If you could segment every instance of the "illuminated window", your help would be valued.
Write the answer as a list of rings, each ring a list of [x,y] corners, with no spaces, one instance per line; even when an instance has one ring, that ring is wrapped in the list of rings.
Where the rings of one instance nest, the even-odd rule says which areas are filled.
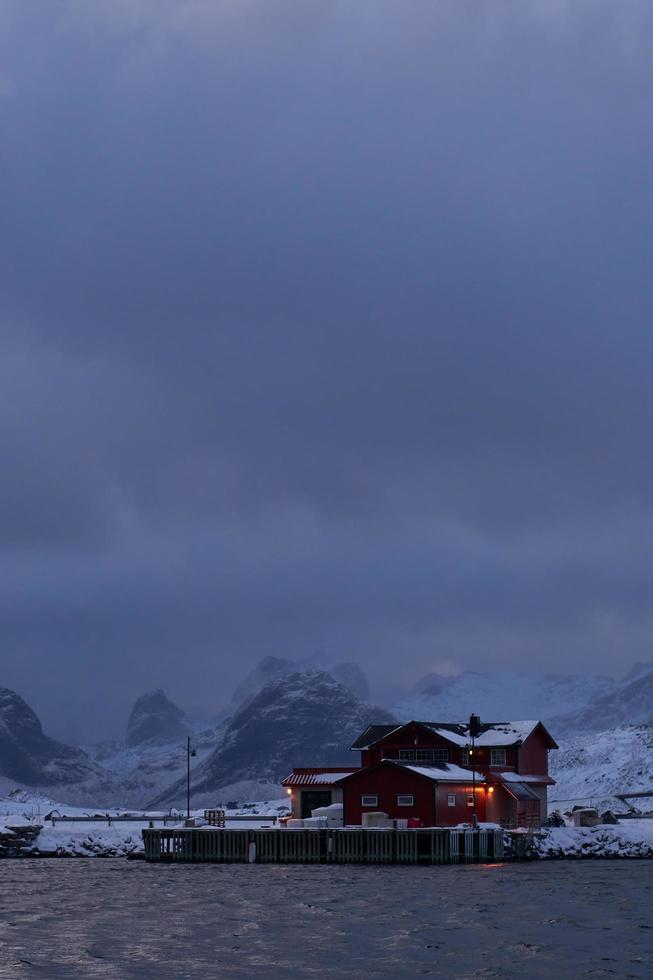
[[[469,807],[473,807],[474,805],[474,795],[472,794],[468,794],[467,797],[467,806]]]
[[[455,794],[449,794],[447,798],[448,802],[448,806],[453,807],[456,805],[456,798]]]
[[[378,795],[362,795],[361,798],[361,807],[374,807],[378,806]]]
[[[410,807],[414,806],[414,795],[398,795],[396,798],[397,806],[406,806]]]
[[[506,765],[506,749],[491,749],[490,756],[490,765],[495,766]]]

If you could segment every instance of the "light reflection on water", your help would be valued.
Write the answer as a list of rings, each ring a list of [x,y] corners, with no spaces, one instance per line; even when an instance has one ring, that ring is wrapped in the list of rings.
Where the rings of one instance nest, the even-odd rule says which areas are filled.
[[[341,978],[431,976],[465,978],[653,977],[653,861],[600,861],[446,867],[404,867],[160,865],[98,859],[10,861],[0,862],[0,979],[9,980],[28,978],[142,978],[146,980],[279,977]]]

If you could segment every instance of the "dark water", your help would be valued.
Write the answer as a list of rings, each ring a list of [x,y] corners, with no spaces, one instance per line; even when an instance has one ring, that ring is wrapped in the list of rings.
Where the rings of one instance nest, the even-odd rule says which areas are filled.
[[[92,860],[0,861],[0,979],[49,978],[237,978],[280,977],[508,977],[512,978],[653,977],[653,862],[562,862],[521,865],[444,867],[177,866]]]

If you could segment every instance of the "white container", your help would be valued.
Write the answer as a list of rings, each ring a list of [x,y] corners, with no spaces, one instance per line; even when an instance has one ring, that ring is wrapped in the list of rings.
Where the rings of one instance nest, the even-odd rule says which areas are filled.
[[[292,818],[287,821],[285,825],[287,829],[302,829],[304,826],[304,820],[297,818]]]
[[[303,824],[305,829],[327,829],[327,818],[319,816],[314,816],[312,817],[304,819]]]
[[[312,817],[321,816],[329,818],[333,818],[342,819],[343,815],[343,804],[339,803],[335,803],[328,806],[316,808],[317,809],[312,810]]]
[[[386,813],[378,811],[374,812],[365,812],[362,816],[362,826],[366,828],[385,828],[394,826]]]

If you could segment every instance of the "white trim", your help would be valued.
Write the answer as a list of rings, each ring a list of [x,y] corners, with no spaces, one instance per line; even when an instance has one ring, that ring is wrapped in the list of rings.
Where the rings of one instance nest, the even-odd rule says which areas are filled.
[[[408,806],[415,807],[415,799],[414,795],[410,794],[398,794],[396,797],[396,806]]]
[[[379,804],[379,800],[378,795],[372,794],[365,794],[361,796],[361,808],[373,807],[377,807]]]

